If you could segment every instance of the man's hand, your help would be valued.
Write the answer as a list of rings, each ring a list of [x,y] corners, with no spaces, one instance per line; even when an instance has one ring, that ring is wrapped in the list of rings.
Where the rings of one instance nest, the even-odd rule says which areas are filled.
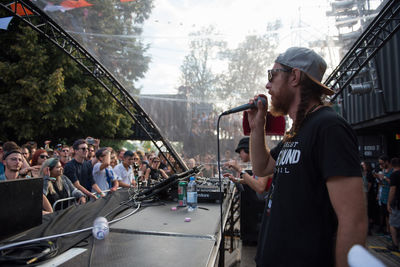
[[[240,172],[241,170],[239,166],[239,165],[236,160],[231,160],[227,162],[223,165],[226,167],[231,168],[229,169],[234,169],[235,171]]]
[[[43,174],[46,176],[50,176],[50,169],[51,168],[47,167],[43,169]]]
[[[229,173],[224,173],[223,176],[229,178],[232,182],[236,183],[239,182],[240,179],[235,177],[231,174]]]
[[[247,111],[249,124],[249,125],[252,131],[253,130],[259,127],[261,127],[264,129],[268,107],[268,101],[266,96],[262,94],[255,96],[254,99],[250,100],[250,104],[257,100],[258,97],[262,97],[266,99],[266,104],[264,105],[262,101],[259,100],[256,104],[257,104],[257,109],[251,109]]]
[[[114,187],[110,188],[110,192],[114,192],[119,188],[116,186],[112,186]]]
[[[80,199],[79,197],[78,204],[85,204],[86,202],[86,197],[85,196],[82,196]]]

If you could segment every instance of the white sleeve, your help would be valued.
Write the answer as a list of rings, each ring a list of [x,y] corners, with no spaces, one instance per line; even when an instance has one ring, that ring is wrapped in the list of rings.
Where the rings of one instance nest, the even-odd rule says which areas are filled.
[[[121,175],[121,170],[120,165],[116,165],[118,166],[114,166],[116,167],[113,169],[115,177],[118,179],[116,180],[122,180]]]
[[[100,174],[100,168],[101,162],[99,162],[94,165],[92,173],[93,173],[93,176],[98,175],[99,172]]]

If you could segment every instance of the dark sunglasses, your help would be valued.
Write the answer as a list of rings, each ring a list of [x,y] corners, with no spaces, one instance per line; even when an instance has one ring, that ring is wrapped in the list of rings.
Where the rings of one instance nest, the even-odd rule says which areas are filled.
[[[139,160],[139,158],[133,158],[133,160]]]
[[[89,149],[86,147],[81,147],[83,148],[79,148],[79,150],[86,151]]]
[[[46,155],[40,155],[39,157],[42,159],[47,159],[50,157]]]
[[[274,73],[282,71],[280,72],[291,72],[291,70],[289,69],[278,68],[276,69],[272,69],[268,70],[268,81],[271,82],[272,82]]]
[[[69,152],[69,150],[62,150],[62,152]]]
[[[153,161],[153,163],[160,163],[160,161]]]

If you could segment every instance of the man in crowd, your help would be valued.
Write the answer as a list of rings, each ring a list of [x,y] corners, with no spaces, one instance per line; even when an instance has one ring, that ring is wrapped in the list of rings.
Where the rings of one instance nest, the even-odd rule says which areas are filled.
[[[100,188],[103,191],[110,189],[113,192],[117,190],[119,185],[117,177],[114,173],[112,168],[110,164],[111,159],[110,158],[111,151],[106,148],[101,148],[96,151],[95,155],[98,161],[93,167],[93,177],[96,183]]]
[[[88,151],[88,145],[84,139],[79,139],[74,142],[73,146],[74,152],[74,158],[65,165],[64,170],[64,174],[69,178],[76,188],[88,196],[96,199],[97,197],[90,192],[93,188],[100,196],[104,196],[99,187],[95,182],[93,178],[92,171],[92,165],[90,161],[85,161]]]
[[[66,163],[70,161],[70,149],[68,145],[62,145],[62,146],[59,152],[60,162],[63,167],[65,167]]]
[[[20,150],[14,150],[10,151],[4,152],[2,160],[5,169],[3,174],[0,174],[0,181],[9,180],[13,180],[19,178],[19,172],[22,166],[23,166],[23,162],[22,155]]]
[[[252,188],[256,193],[262,194],[266,190],[268,179],[268,177],[260,177],[254,178],[251,171],[246,171],[240,167],[236,160],[231,160],[227,162],[224,165],[234,170],[239,173],[240,179],[235,178],[232,174],[224,174],[225,177],[227,177],[234,182],[238,182],[242,184],[246,184]],[[249,144],[249,137],[245,137],[240,140],[235,152],[239,154],[241,161],[245,163],[250,163]]]
[[[122,148],[122,150],[121,148],[118,152],[118,154],[117,158],[119,163],[121,163],[123,160],[124,154],[126,151],[126,150]]]
[[[399,251],[398,229],[400,228],[400,158],[393,158],[391,161],[391,166],[392,164],[393,171],[390,177],[390,188],[388,200],[387,205],[387,209],[389,213],[389,221],[390,231],[392,238],[393,245],[388,246],[388,249],[395,251]]]
[[[122,187],[127,188],[134,187],[136,183],[133,169],[132,165],[134,164],[135,160],[135,154],[131,151],[129,150],[124,153],[123,157],[123,161],[116,166],[114,168],[114,172],[115,174],[118,178],[119,186]],[[138,159],[138,157],[136,154],[136,159]]]
[[[375,177],[379,179],[379,203],[378,201],[379,209],[379,224],[380,222],[379,232],[388,235],[390,230],[389,227],[389,214],[387,208],[388,199],[390,187],[390,177],[392,173],[392,168],[389,157],[386,155],[381,155],[378,160],[380,169],[379,173],[375,173]]]
[[[274,173],[274,187],[271,210],[267,225],[263,222],[256,260],[258,266],[347,266],[347,255],[351,247],[356,244],[365,245],[368,227],[358,151],[357,139],[349,124],[331,108],[323,104],[324,95],[333,95],[333,91],[321,83],[326,67],[325,61],[311,49],[293,47],[278,56],[272,70],[268,71],[268,82],[266,87],[271,97],[271,112],[275,115],[288,115],[293,121],[292,128],[272,151],[266,148],[264,132],[268,106],[258,100],[256,109],[248,110],[248,117],[251,130],[250,151],[254,175],[265,177]]]

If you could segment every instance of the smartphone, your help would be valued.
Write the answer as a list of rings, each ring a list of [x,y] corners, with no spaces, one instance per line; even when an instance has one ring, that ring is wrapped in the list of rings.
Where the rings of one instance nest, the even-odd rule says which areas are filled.
[[[92,138],[87,138],[86,141],[88,144],[93,145],[95,142],[96,141]]]
[[[279,135],[283,136],[285,134],[286,122],[284,116],[276,116],[278,117],[273,116],[270,112],[267,112],[267,122],[265,126],[265,135]],[[248,120],[248,116],[247,111],[244,111],[243,115],[243,119],[242,123],[244,135],[249,136],[251,131]]]

